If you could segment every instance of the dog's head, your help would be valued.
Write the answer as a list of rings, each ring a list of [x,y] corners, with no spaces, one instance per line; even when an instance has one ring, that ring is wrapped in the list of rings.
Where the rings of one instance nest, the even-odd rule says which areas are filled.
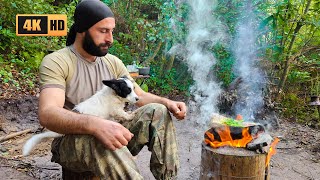
[[[108,80],[102,80],[103,84],[109,87],[114,90],[116,94],[122,98],[124,98],[126,102],[132,103],[132,104],[136,103],[139,99],[137,95],[134,91],[134,86],[132,82],[127,78],[125,77],[121,77],[123,78]]]

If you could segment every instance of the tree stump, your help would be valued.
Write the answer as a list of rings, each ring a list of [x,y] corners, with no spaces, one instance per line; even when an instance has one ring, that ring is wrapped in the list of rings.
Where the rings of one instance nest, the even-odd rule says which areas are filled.
[[[269,180],[269,171],[266,167],[266,160],[267,154],[257,154],[256,152],[252,151],[242,148],[226,147],[216,148],[212,148],[203,143],[202,144],[201,166],[200,173],[200,180]]]

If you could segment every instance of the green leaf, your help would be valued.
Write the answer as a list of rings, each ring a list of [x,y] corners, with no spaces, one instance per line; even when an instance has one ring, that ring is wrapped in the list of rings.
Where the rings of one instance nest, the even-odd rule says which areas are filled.
[[[265,19],[260,23],[259,28],[260,30],[265,28],[270,21],[274,21],[274,16],[272,15],[270,16]]]
[[[230,118],[229,118],[223,122],[225,124],[229,126],[240,127],[244,127],[243,122],[245,121],[241,120],[237,120]]]
[[[13,2],[11,3],[12,7],[17,8],[17,7],[16,3]]]
[[[148,92],[148,88],[149,89],[147,85],[144,83],[141,85],[141,89],[146,92]]]

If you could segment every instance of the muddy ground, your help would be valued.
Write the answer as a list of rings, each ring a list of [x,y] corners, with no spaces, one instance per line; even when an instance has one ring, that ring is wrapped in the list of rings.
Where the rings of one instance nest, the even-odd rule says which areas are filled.
[[[4,136],[8,134],[27,129],[33,130],[26,134],[18,136],[0,143],[0,179],[22,179],[26,180],[41,179],[61,179],[61,167],[57,164],[50,162],[51,153],[50,152],[50,141],[44,142],[37,146],[37,148],[29,157],[21,157],[21,148],[24,142],[35,133],[39,132],[43,129],[39,125],[36,113],[37,109],[37,98],[32,96],[16,99],[0,99],[0,137]],[[270,180],[320,180],[320,131],[312,128],[283,120],[280,120],[280,129],[271,131],[273,137],[278,136],[281,140],[277,147],[277,154],[272,157],[270,164]],[[178,180],[199,179],[201,159],[201,144],[204,132],[190,117],[183,121],[175,121],[178,137],[179,151],[181,166],[178,176]],[[150,154],[145,147],[137,158],[137,163],[145,179],[154,179],[148,168]]]

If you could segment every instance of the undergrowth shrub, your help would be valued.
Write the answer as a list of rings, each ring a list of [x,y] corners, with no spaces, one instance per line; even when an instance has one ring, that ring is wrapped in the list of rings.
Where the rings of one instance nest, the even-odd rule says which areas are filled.
[[[35,94],[37,84],[38,68],[43,58],[48,52],[50,50],[55,50],[59,49],[65,45],[65,37],[44,37],[38,36],[34,37],[30,36],[16,36],[16,14],[66,14],[68,17],[68,24],[72,23],[71,16],[67,13],[73,13],[75,2],[71,2],[71,4],[59,4],[59,6],[55,6],[55,1],[53,0],[46,1],[42,0],[34,0],[20,1],[16,0],[10,1],[0,0],[1,7],[0,16],[0,69],[1,67],[0,76],[0,83],[2,84],[0,96],[8,97],[18,95],[14,93],[17,89],[21,93],[25,92]]]
[[[281,102],[282,110],[281,115],[286,119],[288,119],[292,121],[301,123],[309,125],[311,124],[315,124],[314,122],[320,123],[318,117],[319,119],[318,113],[316,108],[307,104],[310,102],[305,102],[305,98],[298,97],[298,95],[294,93],[289,93],[287,94],[286,94]]]

